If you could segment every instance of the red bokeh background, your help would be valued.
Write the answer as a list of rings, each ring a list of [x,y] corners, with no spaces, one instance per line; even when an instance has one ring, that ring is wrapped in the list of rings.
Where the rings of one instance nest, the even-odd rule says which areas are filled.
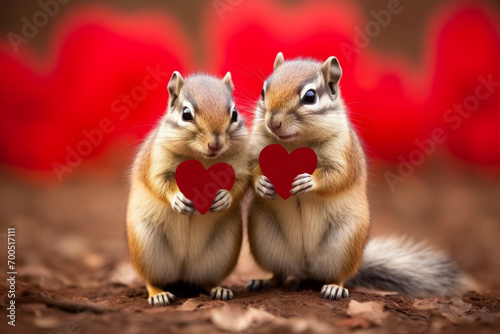
[[[260,93],[263,79],[270,74],[276,53],[281,50],[286,57],[307,56],[324,59],[332,55],[337,56],[344,71],[341,88],[353,121],[362,137],[371,159],[397,163],[419,148],[415,142],[430,139],[435,128],[443,129],[447,139],[441,144],[436,144],[436,154],[464,162],[468,167],[498,171],[500,167],[500,87],[493,87],[488,98],[481,100],[469,116],[458,116],[449,111],[456,104],[473,101],[482,77],[500,83],[500,13],[487,2],[461,2],[441,4],[424,24],[418,62],[401,54],[372,47],[371,41],[383,32],[384,26],[360,48],[357,43],[357,31],[366,31],[366,25],[376,22],[373,16],[366,16],[356,2],[347,1],[288,4],[275,1],[244,1],[224,13],[211,8],[204,13],[199,28],[203,36],[201,61],[196,62],[192,42],[175,16],[152,10],[123,11],[99,5],[74,6],[56,17],[55,27],[51,32],[49,44],[42,53],[27,44],[20,44],[18,53],[5,34],[0,41],[0,104],[2,111],[0,126],[0,163],[30,171],[44,172],[54,180],[53,167],[80,163],[74,159],[68,162],[68,152],[75,150],[85,160],[93,160],[109,153],[109,148],[119,149],[139,142],[165,110],[168,95],[166,85],[172,71],[179,70],[184,76],[197,70],[221,75],[231,70],[236,88],[235,96],[240,109],[251,122],[251,109]],[[94,137],[95,142],[89,147],[87,135],[100,127],[103,120],[108,124],[108,132]],[[155,89],[144,89],[144,80],[151,80],[151,68],[159,72]]]
[[[4,1],[0,16],[0,229],[0,263],[7,265],[7,227],[16,227],[16,332],[63,331],[74,328],[89,332],[116,332],[136,328],[154,331],[212,332],[215,327],[212,315],[221,310],[235,323],[257,309],[270,313],[274,320],[247,328],[247,332],[283,331],[289,323],[296,330],[324,330],[323,322],[345,331],[352,325],[356,331],[484,332],[498,327],[498,298],[500,290],[500,97],[500,0],[171,0],[167,1],[71,0]],[[250,121],[265,78],[270,75],[276,54],[281,50],[286,58],[301,56],[323,60],[334,54],[344,70],[340,86],[352,121],[363,140],[369,159],[368,194],[372,224],[370,237],[405,236],[445,252],[478,283],[478,291],[450,300],[432,298],[418,304],[398,296],[352,291],[352,300],[382,303],[388,324],[383,327],[349,315],[350,300],[339,304],[318,303],[316,290],[289,293],[287,288],[254,294],[243,292],[247,281],[268,276],[253,261],[245,233],[237,269],[221,284],[234,287],[235,299],[224,306],[203,296],[185,300],[181,294],[178,304],[159,310],[147,309],[147,292],[129,262],[125,226],[131,164],[137,147],[165,111],[168,98],[167,83],[174,69],[186,76],[197,71],[222,76],[229,70],[233,76],[237,109]],[[88,322],[73,310],[87,304],[102,309]],[[25,25],[44,16],[48,19],[24,37]],[[59,4],[54,15],[43,14],[46,4]],[[247,225],[248,205],[242,204],[243,226]],[[8,303],[6,280],[0,302]]]

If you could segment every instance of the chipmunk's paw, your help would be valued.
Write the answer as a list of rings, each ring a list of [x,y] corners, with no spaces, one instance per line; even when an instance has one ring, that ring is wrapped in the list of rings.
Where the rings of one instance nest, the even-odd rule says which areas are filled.
[[[329,299],[334,300],[339,300],[343,298],[347,298],[349,295],[348,290],[339,286],[335,284],[327,284],[322,287],[321,294],[321,298]]]
[[[305,173],[303,174],[299,174],[294,180],[292,184],[292,188],[289,192],[293,195],[298,195],[309,191],[312,190],[314,183],[312,176],[312,175]]]
[[[174,302],[175,302],[176,298],[172,293],[166,292],[162,292],[148,298],[148,301],[151,306],[167,306]]]
[[[187,215],[193,214],[195,210],[194,206],[194,202],[193,202],[187,198],[180,192],[178,192],[174,197],[172,201],[172,206],[173,210],[179,213]]]
[[[211,300],[232,300],[233,298],[233,292],[229,289],[224,288],[220,287],[216,287],[211,290],[210,297]]]
[[[257,280],[252,280],[248,283],[246,287],[247,291],[251,291],[255,292],[260,290],[263,288],[267,288],[275,286],[270,280],[256,279]]]
[[[274,186],[266,176],[263,175],[258,178],[255,188],[257,194],[262,197],[267,199],[274,200],[276,195],[275,187]]]
[[[216,197],[215,198],[212,202],[212,204],[210,208],[210,212],[221,212],[227,210],[231,205],[232,201],[232,197],[229,191],[225,189],[221,189],[216,193]]]

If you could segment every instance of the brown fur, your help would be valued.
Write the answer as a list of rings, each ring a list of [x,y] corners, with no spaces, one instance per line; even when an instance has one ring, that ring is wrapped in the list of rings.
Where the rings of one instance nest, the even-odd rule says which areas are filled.
[[[142,253],[141,249],[140,244],[134,231],[127,226],[127,234],[129,251],[131,259],[131,261],[134,266],[135,270],[141,274],[145,272],[144,264],[141,259],[142,259]]]
[[[351,129],[350,138],[350,142],[346,144],[345,150],[343,152],[343,157],[348,168],[341,168],[332,161],[325,161],[325,163],[320,164],[314,173],[313,176],[318,185],[317,189],[315,191],[320,195],[328,197],[331,197],[345,190],[349,189],[363,178],[366,170],[363,153],[360,146],[357,142],[356,134]]]
[[[289,75],[271,78],[267,84],[267,93],[265,97],[268,101],[266,107],[270,110],[279,110],[288,109],[295,96],[298,94],[297,88],[303,83],[313,79],[317,73],[316,69],[305,64],[303,66],[299,65],[294,67],[293,72],[291,72],[289,63],[283,63],[274,73],[289,73]],[[281,88],[279,89],[271,89],[276,86]]]

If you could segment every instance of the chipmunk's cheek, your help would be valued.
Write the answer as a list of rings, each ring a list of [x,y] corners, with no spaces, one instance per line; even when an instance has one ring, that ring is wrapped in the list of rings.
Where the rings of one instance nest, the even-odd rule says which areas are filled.
[[[229,148],[229,145],[227,144],[225,145],[224,145],[220,152],[220,154],[222,154],[226,152]]]
[[[191,142],[189,145],[192,151],[198,154],[206,155],[207,153],[206,144],[203,144],[203,142]]]

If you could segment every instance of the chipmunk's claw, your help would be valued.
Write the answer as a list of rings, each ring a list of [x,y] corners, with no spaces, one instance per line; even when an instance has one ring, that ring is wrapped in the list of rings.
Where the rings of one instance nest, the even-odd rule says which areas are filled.
[[[176,301],[176,296],[169,292],[162,292],[148,298],[148,301],[151,306],[167,306]]]
[[[183,214],[188,215],[194,213],[195,209],[194,206],[194,202],[193,202],[187,198],[181,193],[183,192],[178,192],[174,197],[173,201],[172,202],[172,209],[177,212]]]
[[[313,189],[314,183],[312,176],[312,175],[305,173],[297,176],[292,184],[292,188],[289,192],[293,195],[298,195],[309,191]]]
[[[211,290],[210,297],[211,300],[232,300],[233,298],[233,292],[229,289],[224,288],[220,287],[216,287]]]
[[[266,176],[262,175],[257,180],[255,189],[257,194],[262,197],[270,200],[274,200],[276,196],[276,191],[274,186]]]
[[[270,280],[256,279],[255,280],[251,280],[247,285],[246,287],[247,291],[251,291],[255,292],[261,290],[262,288],[266,288],[276,286],[276,284]]]
[[[217,192],[215,199],[212,202],[212,204],[210,208],[210,212],[221,212],[226,210],[230,208],[232,201],[232,197],[229,191],[225,189],[222,189]]]
[[[349,294],[348,290],[335,284],[327,284],[322,287],[321,294],[321,298],[323,298],[333,300],[339,300],[343,298],[348,298]]]

